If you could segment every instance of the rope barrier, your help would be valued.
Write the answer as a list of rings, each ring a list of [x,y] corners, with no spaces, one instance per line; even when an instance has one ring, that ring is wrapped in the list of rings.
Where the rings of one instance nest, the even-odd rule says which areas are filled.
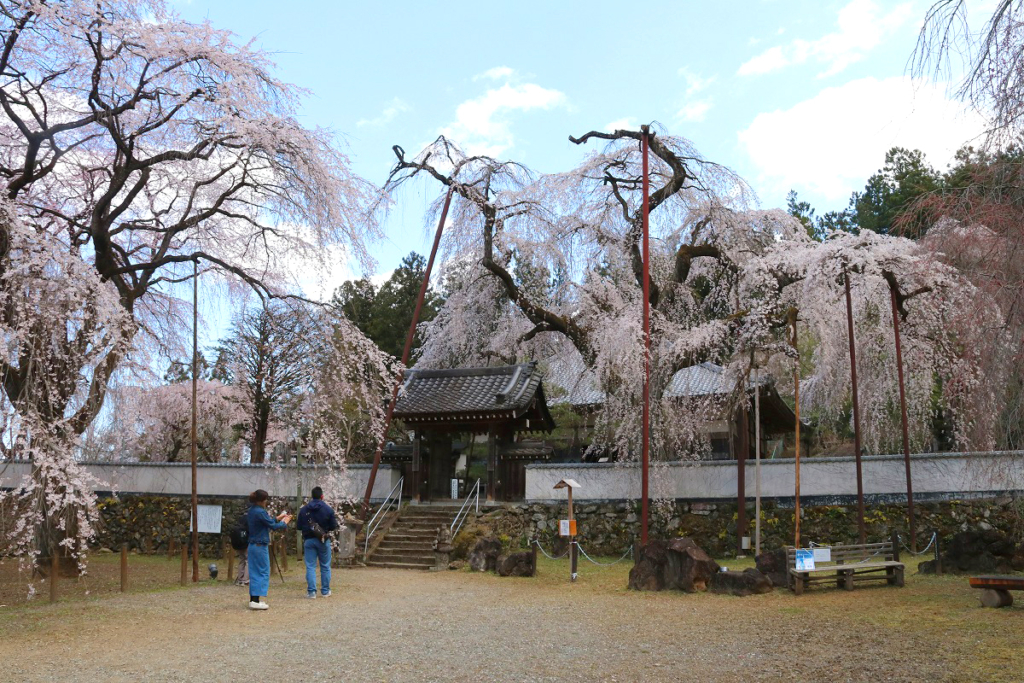
[[[595,560],[588,555],[578,542],[577,547],[582,555],[589,561],[598,566],[611,566],[619,563],[623,561],[633,553],[633,546],[630,546],[620,558],[612,562],[600,562]],[[563,553],[557,556],[553,556],[546,551],[536,538],[530,542],[538,547],[541,553],[550,560],[557,560],[565,558],[569,552],[569,548]]]
[[[577,546],[585,558],[594,564],[600,566],[611,566],[619,563],[625,560],[627,556],[631,555],[633,550],[633,546],[630,546],[623,555],[623,556],[614,561],[606,563],[599,562],[590,557],[577,542]]]
[[[537,539],[535,539],[531,542],[536,545],[542,554],[550,560],[557,560],[563,558],[567,556],[569,551],[568,547],[564,553],[556,557],[549,554],[541,545]]]
[[[931,547],[935,542],[937,538],[937,532],[933,532],[931,539],[926,547],[921,551],[917,552],[913,551],[907,546],[902,537],[898,533],[897,535],[901,544],[907,552],[909,552],[913,555],[923,555],[928,552]]]

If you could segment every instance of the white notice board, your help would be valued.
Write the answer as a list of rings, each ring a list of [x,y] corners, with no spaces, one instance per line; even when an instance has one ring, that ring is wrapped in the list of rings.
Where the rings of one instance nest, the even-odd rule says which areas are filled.
[[[197,505],[198,526],[197,531],[200,533],[207,533],[220,534],[222,523],[222,506],[218,505]],[[191,514],[190,520],[189,531],[192,527]]]

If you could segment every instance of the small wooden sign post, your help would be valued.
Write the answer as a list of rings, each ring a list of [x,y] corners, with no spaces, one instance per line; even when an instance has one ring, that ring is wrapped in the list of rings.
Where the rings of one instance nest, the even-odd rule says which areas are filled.
[[[568,519],[564,523],[560,523],[560,535],[569,537],[570,549],[570,559],[571,581],[575,581],[577,577],[578,549],[576,539],[576,523],[573,513],[573,489],[581,487],[574,479],[562,479],[552,488],[557,489],[567,489],[568,501]]]
[[[121,547],[120,568],[120,576],[121,582],[120,589],[122,593],[127,592],[128,584],[128,546],[125,542]]]

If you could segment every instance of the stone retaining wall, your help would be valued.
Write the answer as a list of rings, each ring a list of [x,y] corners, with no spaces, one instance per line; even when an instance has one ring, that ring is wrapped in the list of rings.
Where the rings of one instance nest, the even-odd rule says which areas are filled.
[[[172,540],[180,548],[182,543],[188,543],[190,528],[190,497],[150,495],[123,495],[118,497],[101,499],[98,504],[102,519],[94,544],[96,548],[118,549],[122,543],[127,543],[130,550],[145,553],[166,553]],[[200,533],[200,556],[220,558],[222,544],[228,537],[237,520],[249,507],[248,501],[238,498],[215,498],[199,497],[199,505],[222,505],[222,534]],[[272,499],[268,505],[269,510],[291,509],[295,499]],[[294,522],[286,532],[287,546],[290,552],[295,549]],[[335,509],[339,516],[354,509],[350,504]]]
[[[737,547],[737,506],[732,503],[677,502],[652,504],[649,531],[650,538],[690,537],[714,557],[722,558],[734,555]],[[973,528],[996,528],[1020,541],[1023,536],[1024,500],[1002,497],[984,500],[930,502],[915,505],[920,550],[924,548],[934,531],[938,531],[941,539],[948,539],[956,532]],[[576,505],[580,546],[591,555],[617,556],[636,543],[640,532],[640,507],[638,502],[609,502]],[[522,545],[535,536],[549,552],[558,544],[557,522],[567,514],[565,504],[512,504],[493,514],[496,528],[519,531],[519,539],[510,539],[513,545]],[[802,508],[801,535],[802,545],[812,542],[824,544],[858,543],[857,506],[819,506]],[[906,506],[897,504],[867,505],[865,517],[869,542],[887,539],[893,529],[907,539]],[[793,543],[794,510],[766,502],[762,507],[762,549],[776,548]],[[748,505],[749,536],[754,535],[754,508]]]

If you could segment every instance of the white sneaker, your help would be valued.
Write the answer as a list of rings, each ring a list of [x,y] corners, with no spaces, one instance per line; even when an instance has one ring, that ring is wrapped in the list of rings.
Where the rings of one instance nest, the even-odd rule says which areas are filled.
[[[316,599],[317,595],[315,592],[311,592],[313,593],[307,593],[307,599]]]
[[[331,591],[329,590],[323,593],[322,592],[322,597],[327,597],[331,596]]]
[[[253,610],[265,610],[269,609],[269,604],[262,602],[255,602],[249,601],[249,608]]]

